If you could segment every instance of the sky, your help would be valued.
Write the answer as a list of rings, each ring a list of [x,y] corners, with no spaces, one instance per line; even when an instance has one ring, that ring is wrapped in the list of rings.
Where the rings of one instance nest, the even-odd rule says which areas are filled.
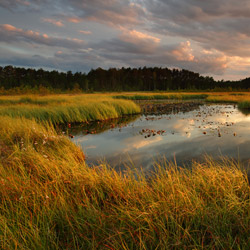
[[[22,67],[43,68],[48,70],[89,72],[89,70],[100,67],[106,69],[113,67],[163,67],[185,69],[213,77],[217,80],[239,80],[250,76],[250,0],[244,0],[139,0],[5,0],[0,0],[0,66],[12,65]]]

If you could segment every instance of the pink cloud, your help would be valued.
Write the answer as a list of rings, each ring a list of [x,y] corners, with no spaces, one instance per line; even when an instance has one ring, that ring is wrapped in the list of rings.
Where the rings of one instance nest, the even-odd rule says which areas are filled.
[[[9,24],[3,24],[2,27],[7,31],[21,31],[21,29],[19,29]]]
[[[0,25],[0,41],[9,42],[7,43],[14,42],[18,42],[22,41],[31,44],[41,44],[49,46],[53,46],[69,48],[82,48],[85,43],[84,41],[76,38],[63,38],[50,36],[46,34],[40,34],[39,32],[30,30],[26,30],[18,28],[17,28],[9,24],[2,24],[4,25]]]
[[[68,22],[75,23],[80,23],[82,20],[82,18],[76,17],[68,17],[67,20]]]
[[[62,21],[61,20],[57,20],[48,18],[43,18],[42,21],[45,22],[50,23],[58,27],[63,27],[64,25]]]
[[[87,35],[88,35],[93,33],[91,31],[79,30],[79,34],[80,33]]]
[[[134,30],[130,30],[123,28],[121,28],[119,29],[123,31],[123,33],[120,37],[121,40],[126,42],[135,43],[139,42],[140,41],[149,41],[155,43],[159,43],[161,40],[158,38],[154,36],[149,35],[149,34],[138,31],[133,29]]]
[[[172,55],[179,61],[193,61],[194,59],[194,55],[192,53],[191,43],[188,41],[180,43],[180,44],[176,49],[172,50]]]

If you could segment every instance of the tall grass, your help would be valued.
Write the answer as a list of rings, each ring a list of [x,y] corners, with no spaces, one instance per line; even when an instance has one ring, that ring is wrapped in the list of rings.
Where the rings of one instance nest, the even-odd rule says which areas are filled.
[[[116,118],[125,115],[140,113],[140,108],[136,104],[131,101],[125,100],[115,100],[109,97],[79,95],[81,96],[66,96],[63,98],[57,96],[53,96],[49,98],[33,98],[27,97],[19,99],[0,99],[0,115],[13,117],[24,117],[31,120],[33,118],[38,121],[48,121],[54,123],[76,122],[80,122],[96,120],[102,120],[110,118]]]
[[[249,100],[250,102],[250,94],[248,93],[230,93],[224,92],[226,93],[219,93],[221,94],[215,93],[210,93],[207,99],[206,100],[207,102],[222,103],[240,103],[240,102]]]
[[[0,105],[6,105],[23,104],[32,104],[41,105],[56,104],[60,104],[67,101],[64,99],[43,99],[27,97],[21,97],[23,98],[15,99],[0,99]]]
[[[57,134],[51,125],[42,125],[32,120],[20,118],[1,117],[0,138],[1,153],[0,160],[0,249],[182,249],[186,248],[199,249],[247,249],[249,245],[250,221],[250,192],[248,180],[237,163],[231,161],[215,162],[208,159],[203,165],[197,162],[193,163],[192,169],[177,168],[175,164],[156,165],[156,170],[150,178],[146,178],[143,173],[136,173],[129,169],[122,175],[105,164],[90,168],[85,165],[84,156],[79,148],[64,136]]]
[[[98,119],[135,111],[139,108],[129,100],[112,100],[110,96],[81,96],[64,96],[60,105],[50,100],[61,100],[59,96],[46,97],[48,104],[18,102],[7,105],[3,103],[0,109],[0,173],[0,249],[248,249],[250,242],[250,191],[248,179],[238,163],[228,160],[217,162],[210,159],[203,163],[194,162],[190,169],[178,168],[174,163],[157,164],[154,173],[148,178],[141,172],[135,172],[129,169],[122,174],[105,164],[89,168],[85,163],[85,158],[80,148],[63,135],[56,132],[51,123],[65,121],[70,122],[85,119]],[[46,98],[38,98],[40,102]],[[14,97],[10,100],[20,100]]]

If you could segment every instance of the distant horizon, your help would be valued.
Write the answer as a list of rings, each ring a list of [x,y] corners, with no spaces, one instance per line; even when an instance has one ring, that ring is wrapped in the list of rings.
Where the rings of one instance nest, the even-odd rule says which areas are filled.
[[[248,28],[250,23],[250,4],[244,0],[233,1],[235,0],[207,1],[179,0],[172,1],[158,0],[112,0],[108,1],[94,0],[90,1],[84,0],[58,0],[53,2],[45,0],[2,0],[0,4],[0,65],[12,65],[18,67],[44,68],[50,70],[80,72],[88,72],[92,69],[100,67],[104,69],[127,67],[135,68],[142,67],[161,67],[185,69],[198,73],[203,76],[209,76],[217,80],[239,80],[249,77],[250,67],[250,33]]]

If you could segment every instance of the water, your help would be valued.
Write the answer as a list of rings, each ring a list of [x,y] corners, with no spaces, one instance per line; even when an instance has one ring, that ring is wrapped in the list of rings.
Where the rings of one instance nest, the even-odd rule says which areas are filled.
[[[116,168],[122,168],[124,164],[146,170],[150,169],[155,161],[160,161],[163,159],[170,161],[175,161],[180,165],[188,165],[193,159],[198,160],[204,159],[204,155],[209,155],[216,159],[226,156],[243,162],[248,165],[250,153],[250,115],[244,114],[234,105],[202,105],[186,112],[183,112],[158,115],[145,115],[123,119],[108,121],[104,123],[92,123],[72,128],[70,132],[75,136],[72,140],[81,146],[86,156],[86,160],[89,165],[98,163],[100,161],[108,162],[112,166]]]

